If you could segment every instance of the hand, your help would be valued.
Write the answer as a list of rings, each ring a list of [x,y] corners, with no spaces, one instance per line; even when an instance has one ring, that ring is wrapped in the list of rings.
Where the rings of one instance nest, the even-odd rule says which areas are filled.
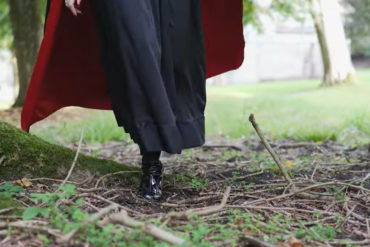
[[[66,7],[70,9],[73,15],[77,16],[78,14],[82,14],[82,12],[77,8],[76,8],[75,4],[77,3],[78,8],[79,7],[82,1],[83,0],[65,0],[65,3]]]

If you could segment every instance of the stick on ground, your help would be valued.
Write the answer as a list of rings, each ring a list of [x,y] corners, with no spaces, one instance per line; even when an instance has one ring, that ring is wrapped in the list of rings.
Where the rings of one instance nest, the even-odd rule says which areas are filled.
[[[168,213],[166,217],[167,219],[178,218],[187,218],[193,213],[197,214],[199,216],[204,216],[216,213],[220,211],[225,207],[230,195],[231,187],[229,186],[224,193],[221,203],[217,205],[213,206],[193,209],[189,209],[185,211],[179,212],[172,212]]]
[[[168,232],[161,228],[148,223],[141,222],[131,218],[125,210],[121,210],[120,213],[117,213],[109,216],[109,220],[113,223],[119,223],[132,228],[138,228],[148,235],[153,237],[159,240],[163,241],[172,245],[179,245],[183,244],[185,240],[172,234],[172,233]]]
[[[66,244],[70,242],[77,233],[78,233],[87,227],[89,224],[94,222],[98,220],[117,208],[117,206],[115,205],[111,205],[107,207],[100,210],[100,211],[93,215],[84,222],[82,223],[80,227],[71,231],[58,240],[58,242],[62,244]]]
[[[81,130],[81,131],[79,143],[77,151],[72,164],[70,169],[66,177],[62,183],[61,186],[65,185],[68,181],[68,180],[70,177],[77,162],[78,157],[80,152],[82,142],[84,133],[84,129]]]
[[[280,159],[276,153],[274,151],[266,140],[261,131],[256,121],[255,120],[254,114],[252,114],[249,116],[249,120],[252,124],[257,133],[261,140],[263,144],[270,154],[276,163],[279,167],[283,174],[286,180],[288,181],[289,185],[292,185],[293,190],[295,190],[295,186],[289,175],[286,170]]]

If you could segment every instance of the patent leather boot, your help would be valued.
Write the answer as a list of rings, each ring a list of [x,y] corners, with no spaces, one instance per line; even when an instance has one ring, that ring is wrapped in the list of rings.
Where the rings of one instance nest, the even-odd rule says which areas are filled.
[[[162,179],[163,165],[159,159],[157,160],[144,160],[143,158],[142,164],[142,168],[143,174],[140,185],[140,193],[145,199],[150,200],[154,199],[157,200],[161,198],[162,196],[161,181]]]

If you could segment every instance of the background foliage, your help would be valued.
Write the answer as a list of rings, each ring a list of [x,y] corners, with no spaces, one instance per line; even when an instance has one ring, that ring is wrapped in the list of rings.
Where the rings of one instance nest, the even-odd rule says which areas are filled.
[[[6,47],[12,50],[13,50],[12,43],[13,39],[11,26],[9,16],[9,4],[8,4],[10,0],[0,0],[0,49]],[[46,9],[46,4],[47,0],[38,0],[33,2],[35,2],[35,4],[39,4],[42,9],[42,10]],[[44,23],[44,17],[45,11],[41,11],[42,15],[40,17]],[[29,0],[11,0],[14,1],[31,1]]]
[[[349,19],[348,19],[346,27],[348,37],[351,39],[352,53],[354,55],[359,55],[370,56],[370,0],[347,0],[352,7],[352,11],[348,15]]]

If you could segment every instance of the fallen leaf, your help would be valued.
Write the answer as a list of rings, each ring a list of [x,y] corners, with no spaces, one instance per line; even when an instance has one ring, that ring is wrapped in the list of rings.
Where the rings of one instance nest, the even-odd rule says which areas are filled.
[[[31,182],[26,178],[21,179],[23,180],[17,180],[12,182],[13,185],[16,186],[28,187],[32,186],[32,182]]]
[[[283,163],[286,167],[290,168],[294,168],[295,166],[292,161],[286,160],[287,161],[283,161]]]
[[[235,223],[237,225],[241,225],[245,223],[245,222],[243,218],[238,219]]]
[[[199,168],[199,169],[196,170],[196,174],[199,176],[203,176],[205,173],[204,169]]]
[[[301,241],[292,236],[289,240],[288,242],[290,247],[303,247],[303,245]]]

